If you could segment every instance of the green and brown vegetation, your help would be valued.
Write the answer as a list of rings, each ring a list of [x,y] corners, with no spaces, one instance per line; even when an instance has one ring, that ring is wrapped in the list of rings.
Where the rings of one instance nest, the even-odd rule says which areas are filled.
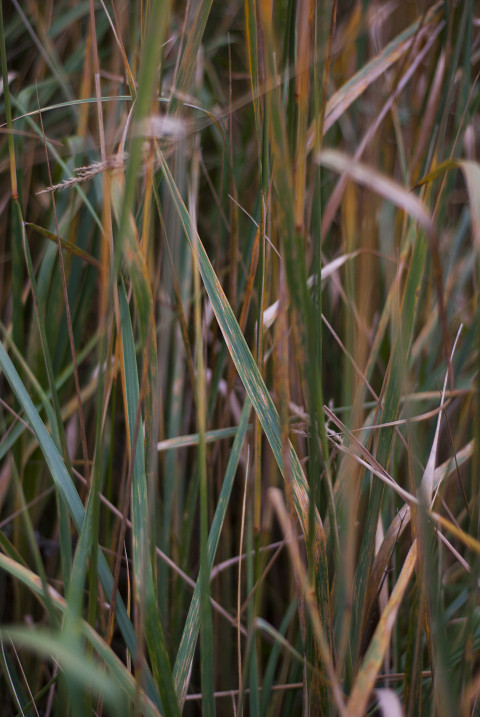
[[[480,193],[479,136],[480,6],[471,0],[385,2],[306,0],[172,3],[167,0],[5,0],[1,1],[0,190],[0,711],[5,715],[342,715],[480,715],[480,453],[480,303]]]

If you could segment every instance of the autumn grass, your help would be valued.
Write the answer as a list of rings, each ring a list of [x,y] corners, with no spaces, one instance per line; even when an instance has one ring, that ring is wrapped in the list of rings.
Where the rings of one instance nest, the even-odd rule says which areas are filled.
[[[480,241],[480,166],[477,162],[479,39],[475,2],[415,3],[262,2],[228,3],[26,2],[0,3],[1,107],[0,148],[0,701],[2,714],[166,714],[470,715],[478,713],[480,624],[477,596],[480,573],[478,440],[480,431],[478,265]]]

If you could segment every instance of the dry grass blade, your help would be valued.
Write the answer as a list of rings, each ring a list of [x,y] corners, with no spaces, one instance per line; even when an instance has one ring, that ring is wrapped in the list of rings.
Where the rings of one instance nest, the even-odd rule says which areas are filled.
[[[417,182],[416,186],[420,186],[428,183],[448,172],[454,169],[461,169],[464,176],[468,191],[470,200],[470,206],[472,229],[472,238],[477,250],[480,252],[480,165],[476,162],[469,160],[449,160],[440,164]]]
[[[437,19],[442,6],[441,2],[438,2],[430,8],[426,16],[416,21],[393,41],[376,57],[351,78],[348,82],[329,99],[326,105],[325,117],[323,125],[324,134],[364,92],[372,83],[387,72],[389,68],[405,55],[410,49],[421,27],[425,27]],[[309,129],[307,143],[309,149],[314,147],[316,127],[314,126]]]
[[[382,613],[370,645],[355,680],[347,705],[347,712],[350,717],[362,717],[365,713],[371,693],[383,662],[386,651],[389,645],[397,614],[417,561],[417,546],[415,542],[410,549],[402,567],[399,577],[391,594],[387,604]]]
[[[346,155],[334,150],[323,150],[316,158],[321,165],[340,173],[345,174],[359,184],[366,187],[397,206],[408,214],[423,226],[429,238],[433,240],[436,236],[435,226],[432,218],[424,203],[407,189],[387,176],[382,174],[375,169],[354,160]]]
[[[287,511],[282,494],[278,489],[271,488],[269,492],[270,501],[275,511],[285,538],[295,572],[305,599],[310,619],[313,625],[316,638],[320,647],[321,655],[330,682],[330,686],[335,703],[339,713],[342,717],[346,717],[349,713],[345,708],[343,694],[335,672],[327,641],[319,618],[318,609],[313,596],[314,592],[308,578],[302,561],[296,536],[292,526],[292,521]]]

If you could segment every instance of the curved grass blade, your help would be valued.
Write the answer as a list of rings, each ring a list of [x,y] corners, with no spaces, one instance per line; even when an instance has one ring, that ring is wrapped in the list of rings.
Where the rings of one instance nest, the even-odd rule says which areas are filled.
[[[51,437],[41,419],[31,399],[3,345],[0,342],[0,366],[13,391],[24,411],[25,415],[35,434],[54,482],[69,511],[71,517],[76,528],[81,532],[85,513],[82,503],[69,474]],[[122,600],[117,595],[117,621],[131,655],[136,655],[137,643],[136,636]],[[98,571],[102,584],[109,599],[111,598],[113,586],[113,579],[105,558],[99,546],[98,551]],[[150,672],[149,677],[149,695],[158,702],[158,694],[152,682]]]
[[[381,76],[400,59],[401,59],[410,48],[419,30],[436,20],[440,13],[443,3],[438,2],[430,8],[425,16],[418,19],[384,48],[381,52],[363,67],[326,102],[325,115],[323,122],[323,134],[327,132],[339,118],[363,93],[373,82]],[[307,149],[310,150],[314,147],[318,121],[316,119],[314,123],[309,129],[307,139]]]
[[[279,418],[275,406],[239,326],[236,318],[212,266],[202,242],[191,222],[189,214],[178,191],[166,162],[161,156],[161,167],[169,190],[182,222],[187,239],[191,243],[194,235],[198,243],[198,258],[200,273],[230,354],[272,449],[274,456],[283,476],[283,459]],[[308,536],[308,487],[302,467],[291,442],[289,445],[294,502],[303,532]],[[316,524],[317,550],[326,538],[319,514],[316,514]]]
[[[66,676],[74,685],[79,687],[78,694],[80,698],[92,692],[102,698],[113,714],[120,715],[125,715],[129,713],[115,681],[99,667],[98,663],[90,657],[78,650],[77,644],[71,642],[61,633],[54,633],[44,628],[37,628],[14,627],[0,630],[0,639],[9,638],[16,644],[28,649],[45,658],[53,658],[60,663]]]
[[[370,189],[408,213],[422,225],[429,237],[435,237],[435,227],[430,214],[421,200],[400,184],[374,169],[336,150],[324,150],[318,154],[317,160],[321,165],[338,172],[346,174],[357,183]]]
[[[51,418],[51,425],[56,444],[63,455],[67,466],[70,472],[71,468],[64,427],[62,421],[59,398],[55,383],[54,371],[46,334],[45,313],[41,311],[38,296],[38,290],[29,246],[25,230],[22,226],[22,239],[28,274],[30,280],[32,296],[34,301],[35,311],[49,385],[54,408],[54,414]],[[70,530],[67,509],[62,500],[58,500],[57,504],[59,516],[60,548],[62,567],[62,573],[64,577],[65,587],[68,588],[71,569],[71,548],[69,536]],[[72,355],[72,371],[74,371],[77,364]],[[45,398],[44,403],[48,408],[47,415],[51,412],[49,403]]]
[[[156,717],[160,714],[158,710],[142,690],[138,691],[138,684],[133,677],[113,651],[93,628],[84,620],[79,620],[77,624],[81,633],[90,643],[107,668],[115,683],[117,692],[125,697],[133,703],[138,698],[143,712],[150,717]],[[37,575],[11,558],[0,553],[0,567],[28,587],[43,604],[44,596],[41,580]],[[49,596],[53,604],[61,614],[66,614],[68,607],[66,600],[53,588],[49,586]]]
[[[480,165],[476,162],[469,160],[447,160],[436,167],[415,184],[417,187],[430,182],[447,172],[453,169],[461,169],[465,179],[470,200],[470,207],[472,230],[472,237],[477,251],[480,251]]]

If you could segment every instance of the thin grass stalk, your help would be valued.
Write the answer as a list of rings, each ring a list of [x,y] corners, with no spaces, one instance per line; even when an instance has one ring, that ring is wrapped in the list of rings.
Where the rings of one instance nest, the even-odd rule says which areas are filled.
[[[416,237],[410,269],[408,273],[402,302],[401,321],[397,340],[391,356],[384,383],[383,394],[383,405],[380,421],[382,423],[397,419],[403,376],[403,368],[406,364],[416,312],[419,285],[423,275],[426,252],[425,238],[420,234]],[[358,660],[361,643],[361,634],[363,621],[366,617],[363,612],[366,592],[373,556],[373,549],[376,527],[384,491],[383,487],[373,483],[371,489],[368,510],[358,565],[355,580],[352,644],[352,652],[354,660]],[[382,431],[379,437],[376,457],[381,465],[388,466],[392,443],[392,432],[387,429]]]
[[[169,17],[169,7],[165,8],[164,3],[157,0],[152,0],[148,7],[148,19],[142,55],[143,59],[135,102],[134,123],[140,124],[149,114],[152,102],[152,98],[156,93],[155,88],[157,80],[158,64]],[[135,132],[131,145],[125,181],[125,187],[123,200],[119,216],[118,240],[115,244],[115,273],[117,276],[123,256],[123,242],[127,233],[136,190],[136,179],[142,157],[143,136]]]
[[[132,485],[132,521],[134,565],[136,598],[141,617],[146,623],[140,627],[145,631],[145,638],[154,676],[162,697],[162,704],[166,714],[175,715],[179,713],[162,625],[158,615],[152,568],[149,552],[149,521],[144,519],[148,514],[147,484],[145,469],[145,457],[143,443],[143,426],[140,409],[140,394],[132,330],[125,290],[119,293],[122,324],[122,337],[123,359],[125,370],[125,386],[131,458],[133,464]],[[147,667],[142,664],[141,672]]]
[[[207,480],[206,445],[205,439],[207,402],[206,397],[206,377],[205,373],[203,339],[204,332],[202,324],[200,278],[198,271],[194,271],[194,318],[195,328],[196,400],[198,435],[198,464],[200,487],[200,625],[201,651],[202,706],[205,714],[215,715],[214,682],[213,625],[210,601],[210,573],[208,561],[208,503]],[[196,218],[195,206],[198,189],[198,162],[199,148],[197,143],[194,152],[194,179],[191,191],[190,206],[191,225],[192,229],[196,226]],[[195,230],[191,239],[195,266],[198,267],[198,256],[197,235]]]
[[[215,514],[212,521],[208,543],[209,555],[209,572],[212,568],[219,542],[221,529],[224,521],[243,444],[245,439],[251,407],[250,401],[246,398],[240,420],[231,451]],[[187,617],[174,668],[174,679],[180,706],[183,707],[188,686],[188,681],[199,629],[200,585],[197,581]]]
[[[314,417],[322,408],[318,369],[308,358],[315,355],[316,339],[312,334],[313,320],[313,307],[307,285],[303,240],[295,224],[295,215],[293,203],[292,176],[285,125],[278,91],[272,90],[268,97],[269,115],[269,131],[279,202],[279,208],[283,222],[282,238],[285,252],[285,268],[292,307],[296,317],[296,333],[298,337],[296,346],[298,370],[306,392],[308,409],[312,412],[311,426],[316,428],[317,422]],[[318,603],[322,611],[322,621],[329,645],[331,638],[331,619],[328,594],[328,569],[324,547],[317,544],[314,551],[319,552],[321,561],[315,563],[319,576],[319,586]],[[271,25],[267,16],[261,18],[265,41],[265,61],[267,77],[271,83],[275,74],[274,49]],[[328,703],[325,691],[320,698],[324,709]]]
[[[12,331],[14,344],[22,351],[24,347],[24,334],[25,330],[22,291],[24,272],[22,257],[22,214],[20,202],[15,153],[15,140],[13,132],[11,101],[5,39],[3,2],[0,2],[0,56],[2,69],[3,89],[5,104],[5,111],[8,134],[7,138],[8,146],[11,196],[12,200],[10,207],[12,227],[11,238],[12,270],[11,278],[12,296]],[[20,445],[14,449],[16,464],[20,466]]]

